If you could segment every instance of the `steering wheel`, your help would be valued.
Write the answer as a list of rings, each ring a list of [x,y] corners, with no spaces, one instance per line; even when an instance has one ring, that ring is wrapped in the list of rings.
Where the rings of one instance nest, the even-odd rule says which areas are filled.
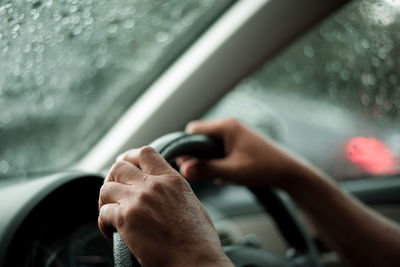
[[[287,194],[285,194],[277,189],[266,187],[248,188],[256,197],[265,210],[272,216],[282,234],[290,248],[291,253],[285,257],[257,248],[241,245],[224,247],[224,251],[236,266],[275,266],[279,267],[286,266],[303,267],[307,266],[314,267],[320,267],[317,250],[311,236],[306,230],[298,219],[295,206]],[[221,141],[204,135],[200,135],[196,134],[192,135],[181,132],[176,132],[160,137],[149,145],[159,152],[174,168],[178,168],[173,161],[179,156],[184,155],[188,155],[200,158],[220,158],[224,156],[224,148]],[[113,236],[114,246],[114,261],[116,267],[128,266],[132,266],[136,267],[140,265],[117,232]]]

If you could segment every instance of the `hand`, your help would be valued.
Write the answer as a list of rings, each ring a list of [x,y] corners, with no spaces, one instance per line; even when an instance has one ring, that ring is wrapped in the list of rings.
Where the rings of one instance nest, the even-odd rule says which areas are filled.
[[[177,172],[153,149],[148,146],[141,149],[128,151],[114,164],[100,191],[98,226],[105,237],[112,238],[113,233],[116,229],[129,248],[143,266],[233,266],[222,250],[219,238],[207,212],[194,194],[186,180]]]
[[[275,186],[279,186],[285,182],[286,178],[293,176],[296,168],[298,168],[300,161],[287,153],[271,140],[259,135],[233,118],[214,121],[195,121],[188,124],[186,129],[187,133],[203,134],[222,139],[225,149],[226,157],[222,159],[202,160],[194,158],[183,157],[177,160],[181,172],[183,176],[189,179],[219,179],[223,182],[232,182],[249,186],[259,186],[264,185]]]

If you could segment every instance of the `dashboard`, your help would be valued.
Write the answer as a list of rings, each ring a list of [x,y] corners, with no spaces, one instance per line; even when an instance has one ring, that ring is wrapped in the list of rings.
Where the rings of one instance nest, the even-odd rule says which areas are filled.
[[[112,241],[105,239],[100,233],[97,226],[98,206],[98,194],[103,181],[101,176],[80,172],[64,172],[25,180],[5,181],[0,184],[0,209],[1,213],[0,228],[0,266],[113,266],[113,252]],[[223,245],[246,244],[284,255],[288,248],[284,239],[277,229],[272,219],[257,202],[252,194],[244,187],[231,185],[220,187],[209,181],[191,185],[194,191],[209,213],[220,236]],[[400,222],[398,203],[400,203],[400,179],[383,178],[358,181],[350,181],[341,183],[342,188],[394,220]]]
[[[103,182],[103,177],[81,172],[64,172],[23,180],[5,181],[0,184],[0,209],[1,213],[0,228],[0,266],[113,266],[113,250],[112,241],[105,239],[97,228],[98,204],[98,194]],[[254,232],[254,228],[263,229],[267,224],[271,225],[271,221],[252,195],[244,187],[236,186],[218,186],[209,181],[192,183],[192,187],[210,214],[224,245],[228,245],[241,242],[248,233]],[[281,253],[285,252],[285,247],[276,230],[273,226],[271,231],[263,231],[262,235],[267,242],[250,241],[272,251],[278,241],[283,244],[280,249]],[[251,218],[256,214],[264,214],[263,220]]]
[[[104,238],[100,233],[97,227],[97,219],[98,209],[97,205],[98,193],[103,181],[102,177],[80,173],[61,173],[55,175],[17,182],[1,187],[0,199],[1,203],[2,219],[0,225],[1,246],[0,253],[0,266],[113,266],[112,242]]]

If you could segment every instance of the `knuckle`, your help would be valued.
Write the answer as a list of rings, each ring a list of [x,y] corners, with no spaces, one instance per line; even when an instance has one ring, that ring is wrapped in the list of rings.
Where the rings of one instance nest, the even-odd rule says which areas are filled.
[[[138,204],[132,204],[124,210],[123,214],[116,220],[121,222],[118,223],[122,224],[126,222],[127,221],[129,221],[131,224],[137,222],[139,218],[143,216],[143,208]]]
[[[182,186],[184,179],[179,176],[172,176],[170,177],[169,178],[169,182],[174,186]]]
[[[123,160],[119,160],[115,162],[111,168],[109,175],[112,181],[118,182],[118,177],[122,174],[124,174],[124,172],[123,170],[125,169],[127,162]]]
[[[100,189],[100,197],[102,197],[107,194],[108,186],[109,183],[106,183],[102,185]]]
[[[165,187],[165,182],[163,180],[154,178],[153,180],[152,178],[150,182],[149,180],[149,190],[152,191],[159,192],[163,192]]]
[[[146,156],[150,154],[155,153],[155,151],[152,147],[148,146],[143,146],[145,147],[140,148],[139,152],[139,156],[141,157]]]
[[[109,175],[111,179],[112,181],[118,171],[119,168],[120,170],[121,165],[121,161],[118,161],[114,163],[110,169],[109,174]]]
[[[232,117],[228,117],[230,118],[225,119],[225,123],[229,126],[231,127],[235,127],[239,125],[239,121],[236,119]]]
[[[150,191],[143,191],[138,194],[137,199],[138,203],[140,203],[139,205],[144,203],[148,203],[151,202],[153,197]]]
[[[111,187],[111,183],[110,182],[108,183],[103,184],[101,188],[100,187],[100,192],[99,194],[100,198],[104,205],[104,203],[106,203],[107,196],[110,194]]]
[[[128,158],[129,160],[129,151],[127,151],[118,156],[117,161],[117,162],[119,161],[123,161],[121,160],[126,161]]]
[[[126,165],[124,164],[128,163],[124,160],[119,160],[115,162],[112,167],[112,171],[116,171],[120,169]]]
[[[178,176],[171,178],[171,182],[174,188],[180,191],[185,191],[191,188],[188,182],[182,177]]]

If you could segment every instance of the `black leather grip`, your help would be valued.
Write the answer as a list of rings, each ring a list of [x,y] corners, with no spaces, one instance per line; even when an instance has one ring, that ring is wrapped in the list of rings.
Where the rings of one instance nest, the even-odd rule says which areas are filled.
[[[113,233],[113,240],[114,258],[114,262],[115,266],[122,267],[122,266],[127,267],[133,267],[140,266],[140,265],[137,260],[126,245],[123,240],[120,236],[118,232]]]

